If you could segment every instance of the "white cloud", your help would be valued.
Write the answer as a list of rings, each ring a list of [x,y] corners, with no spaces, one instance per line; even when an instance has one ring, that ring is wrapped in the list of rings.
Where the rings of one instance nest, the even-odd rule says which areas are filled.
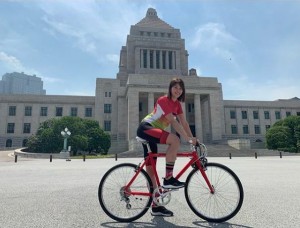
[[[57,78],[51,77],[47,77],[41,76],[41,77],[43,81],[44,82],[51,83],[64,82],[64,80]]]
[[[13,71],[24,71],[24,68],[21,62],[20,61],[20,60],[13,56],[9,55],[4,52],[0,52],[0,62],[4,62],[3,63],[6,67],[7,68]]]
[[[14,72],[24,72],[25,74],[29,74],[36,75],[39,77],[41,77],[44,82],[53,83],[60,82],[64,81],[63,80],[56,78],[50,77],[46,77],[40,76],[41,74],[36,70],[25,67],[18,58],[15,57],[7,54],[4,52],[0,52],[0,63],[2,62],[5,68],[7,73]]]
[[[193,47],[205,47],[210,49],[212,47],[220,47],[224,45],[228,46],[236,42],[238,42],[238,39],[236,38],[228,32],[223,24],[215,23],[207,23],[197,28],[195,34],[194,38],[193,38],[191,43]]]
[[[106,55],[106,58],[110,61],[116,64],[119,64],[119,59],[120,59],[119,55],[115,54],[110,54]]]
[[[197,28],[195,32],[194,37],[191,41],[191,48],[194,48],[207,51],[223,59],[230,60],[234,61],[234,53],[230,50],[240,41],[229,32],[228,32],[223,24],[215,23],[207,23]]]
[[[40,2],[39,4],[44,13],[43,20],[48,27],[43,29],[56,38],[60,34],[70,38],[71,45],[73,45],[97,58],[98,61],[112,61],[112,55],[118,55],[120,47],[125,44],[124,35],[128,33],[128,28],[142,18],[145,13],[144,6],[139,8],[129,1],[109,1],[109,6],[107,6],[108,1],[100,1],[91,0],[87,1],[68,1]],[[117,53],[110,54],[113,50]],[[106,59],[102,57],[106,55]]]

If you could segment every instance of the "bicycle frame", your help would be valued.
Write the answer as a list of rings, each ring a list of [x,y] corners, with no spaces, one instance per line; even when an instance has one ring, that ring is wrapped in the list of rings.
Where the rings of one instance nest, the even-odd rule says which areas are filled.
[[[158,153],[148,152],[148,155],[143,162],[138,165],[135,174],[129,182],[125,187],[125,194],[136,195],[149,196],[153,193],[139,192],[130,190],[130,187],[143,168],[145,167],[146,163],[150,163],[153,168],[155,180],[158,188],[159,187],[161,186],[160,183],[154,160],[155,157],[166,157],[166,153]],[[177,153],[177,157],[186,157],[191,158],[189,162],[179,171],[175,178],[178,179],[184,174],[191,165],[195,163],[197,168],[198,168],[202,175],[209,189],[212,194],[214,193],[214,189],[207,177],[206,172],[205,174],[205,169],[202,164],[201,165],[200,159],[196,151],[194,150],[191,152],[183,152]]]

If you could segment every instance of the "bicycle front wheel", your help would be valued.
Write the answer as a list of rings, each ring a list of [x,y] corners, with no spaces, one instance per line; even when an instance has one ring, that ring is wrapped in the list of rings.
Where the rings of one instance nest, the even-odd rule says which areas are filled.
[[[137,165],[129,163],[123,163],[125,164],[120,164],[113,167],[106,172],[100,182],[98,192],[98,196],[100,204],[103,210],[108,216],[117,221],[122,222],[131,222],[139,218],[145,214],[149,208],[152,201],[152,195],[153,189],[151,180],[149,176],[145,170],[141,170],[141,171],[133,182],[128,189],[125,188],[135,175],[137,171]],[[136,194],[131,194],[134,192]]]
[[[199,169],[193,169],[186,179],[185,197],[189,206],[195,214],[206,221],[220,223],[228,220],[236,215],[242,206],[244,196],[242,184],[236,174],[232,170],[225,166],[217,163],[207,163],[205,172],[208,179],[214,190],[212,194]]]

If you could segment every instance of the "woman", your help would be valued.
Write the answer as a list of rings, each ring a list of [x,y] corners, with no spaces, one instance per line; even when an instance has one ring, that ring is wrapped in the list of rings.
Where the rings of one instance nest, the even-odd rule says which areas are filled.
[[[137,130],[137,136],[148,141],[150,148],[153,153],[157,153],[157,143],[169,145],[166,152],[166,174],[163,183],[163,187],[169,189],[176,189],[184,187],[185,183],[179,181],[173,177],[173,171],[178,150],[180,145],[180,138],[175,134],[165,131],[165,130],[170,124],[180,136],[186,141],[190,143],[196,144],[196,139],[192,134],[189,125],[186,120],[180,103],[185,101],[185,88],[183,80],[179,78],[175,78],[170,81],[168,95],[158,98],[153,111],[142,120]],[[162,206],[158,206],[153,203],[152,208],[152,215],[173,216],[173,213]],[[146,164],[146,170],[150,177],[155,188],[157,187],[156,184],[153,170],[150,164]],[[144,157],[148,156],[147,146],[143,145],[144,149]]]

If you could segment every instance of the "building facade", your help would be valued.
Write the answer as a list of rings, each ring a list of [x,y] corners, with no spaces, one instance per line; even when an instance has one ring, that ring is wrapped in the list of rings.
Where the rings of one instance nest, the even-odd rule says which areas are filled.
[[[223,143],[230,139],[236,139],[245,138],[254,141],[265,141],[265,131],[277,121],[290,115],[300,115],[300,101],[297,97],[289,100],[265,101],[235,101],[223,100],[222,86],[217,78],[198,76],[196,70],[188,67],[188,52],[185,48],[185,41],[181,37],[180,30],[172,27],[158,17],[155,9],[149,8],[144,18],[136,24],[131,26],[126,45],[122,47],[120,52],[119,71],[115,79],[97,78],[95,96],[90,97],[82,96],[51,96],[47,95],[39,96],[30,95],[26,96],[0,96],[0,148],[11,147],[20,147],[25,144],[28,137],[35,132],[40,123],[50,118],[68,115],[94,119],[98,121],[101,127],[111,135],[112,143],[111,152],[119,152],[129,150],[133,150],[138,146],[135,139],[137,126],[143,117],[153,110],[154,104],[158,97],[167,93],[170,80],[175,77],[179,77],[184,80],[186,88],[186,101],[182,105],[188,121],[195,136],[205,143]],[[31,115],[27,115],[30,109]]]
[[[2,76],[2,80],[0,82],[0,94],[35,94],[44,95],[47,93],[46,92],[43,88],[43,81],[39,77],[23,74],[25,73],[12,72],[14,73],[7,73]]]

